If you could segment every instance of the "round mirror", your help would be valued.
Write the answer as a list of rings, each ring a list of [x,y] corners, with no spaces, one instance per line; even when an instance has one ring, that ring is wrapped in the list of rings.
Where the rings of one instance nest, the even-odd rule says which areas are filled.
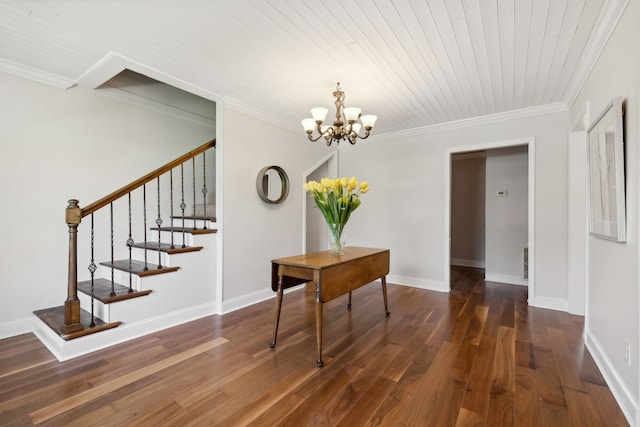
[[[288,195],[289,189],[289,182],[287,174],[281,167],[273,165],[274,166],[267,166],[261,169],[256,178],[256,188],[259,196],[265,203],[274,204],[282,203]]]

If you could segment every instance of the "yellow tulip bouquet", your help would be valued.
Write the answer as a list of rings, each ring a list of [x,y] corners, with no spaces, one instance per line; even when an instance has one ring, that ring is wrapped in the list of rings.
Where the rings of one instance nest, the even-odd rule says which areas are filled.
[[[352,212],[361,205],[360,195],[366,193],[369,189],[369,185],[367,181],[363,181],[359,183],[355,177],[350,178],[344,177],[336,179],[332,179],[325,177],[319,182],[313,181],[308,181],[303,185],[305,190],[314,198],[316,205],[324,217],[330,229],[332,240],[332,247],[335,254],[342,254],[342,246],[341,239],[343,230]]]

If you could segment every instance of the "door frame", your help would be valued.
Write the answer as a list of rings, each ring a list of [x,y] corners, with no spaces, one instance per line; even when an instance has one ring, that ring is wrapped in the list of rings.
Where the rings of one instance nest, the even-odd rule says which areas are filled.
[[[528,304],[535,307],[535,182],[535,137],[483,143],[464,146],[450,147],[445,150],[445,179],[444,228],[445,232],[444,239],[444,284],[447,290],[451,291],[450,269],[451,255],[451,195],[452,161],[453,154],[492,149],[527,145],[528,169],[528,263]]]

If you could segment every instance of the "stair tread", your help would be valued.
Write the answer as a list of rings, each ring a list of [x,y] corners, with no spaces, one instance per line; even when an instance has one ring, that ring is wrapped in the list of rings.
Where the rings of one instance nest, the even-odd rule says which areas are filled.
[[[147,290],[129,292],[129,287],[114,282],[114,287],[115,295],[111,296],[111,281],[107,279],[99,278],[94,280],[94,298],[106,304],[147,295],[153,291]],[[78,290],[88,295],[91,295],[91,280],[78,282]]]
[[[177,271],[180,267],[176,266],[172,267],[158,267],[157,263],[152,261],[147,262],[146,269],[144,261],[131,260],[131,272],[141,277]],[[129,259],[125,259],[123,260],[116,260],[112,263],[114,268],[122,271],[129,272]],[[112,265],[111,261],[104,262],[101,262],[100,265],[111,267]]]
[[[68,340],[84,336],[116,327],[122,323],[120,321],[108,323],[96,317],[94,320],[95,326],[91,328],[91,314],[83,309],[80,310],[80,322],[83,326],[83,330],[67,334],[63,333],[60,329],[64,324],[64,318],[65,306],[58,306],[34,311],[33,313],[44,323],[48,326],[64,340]]]
[[[202,221],[206,219],[207,220],[211,222],[216,222],[217,220],[215,216],[200,216],[187,215],[183,216],[171,216],[171,218],[176,220],[180,220],[184,218],[186,220],[193,220]]]
[[[148,242],[146,244],[146,248],[150,250],[164,252],[170,254],[184,253],[189,252],[200,251],[204,246],[187,246],[183,247],[179,244],[174,244],[173,246],[169,243]],[[140,242],[139,243],[135,243],[131,246],[138,248],[143,249],[145,248],[145,242]]]
[[[164,231],[183,232],[196,235],[199,234],[210,234],[217,233],[217,229],[195,229],[187,227],[184,228],[180,227],[160,227],[160,231]],[[152,227],[151,230],[158,230],[158,227]]]

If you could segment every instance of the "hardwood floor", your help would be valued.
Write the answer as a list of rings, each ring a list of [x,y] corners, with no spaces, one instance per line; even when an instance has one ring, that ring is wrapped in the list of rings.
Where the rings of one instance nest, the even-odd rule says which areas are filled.
[[[324,305],[324,368],[317,368],[312,288],[285,294],[277,347],[269,349],[274,303],[273,299],[223,316],[208,317],[60,364],[31,333],[0,341],[0,426],[91,426],[158,425],[350,426],[369,425],[402,426],[622,426],[628,425],[582,340],[583,318],[563,313],[526,306],[526,287],[483,282],[481,269],[453,268],[452,275],[453,291],[447,294],[389,284],[388,293],[391,315],[386,318],[379,284],[371,284],[354,291],[352,311],[346,309],[346,295]]]

